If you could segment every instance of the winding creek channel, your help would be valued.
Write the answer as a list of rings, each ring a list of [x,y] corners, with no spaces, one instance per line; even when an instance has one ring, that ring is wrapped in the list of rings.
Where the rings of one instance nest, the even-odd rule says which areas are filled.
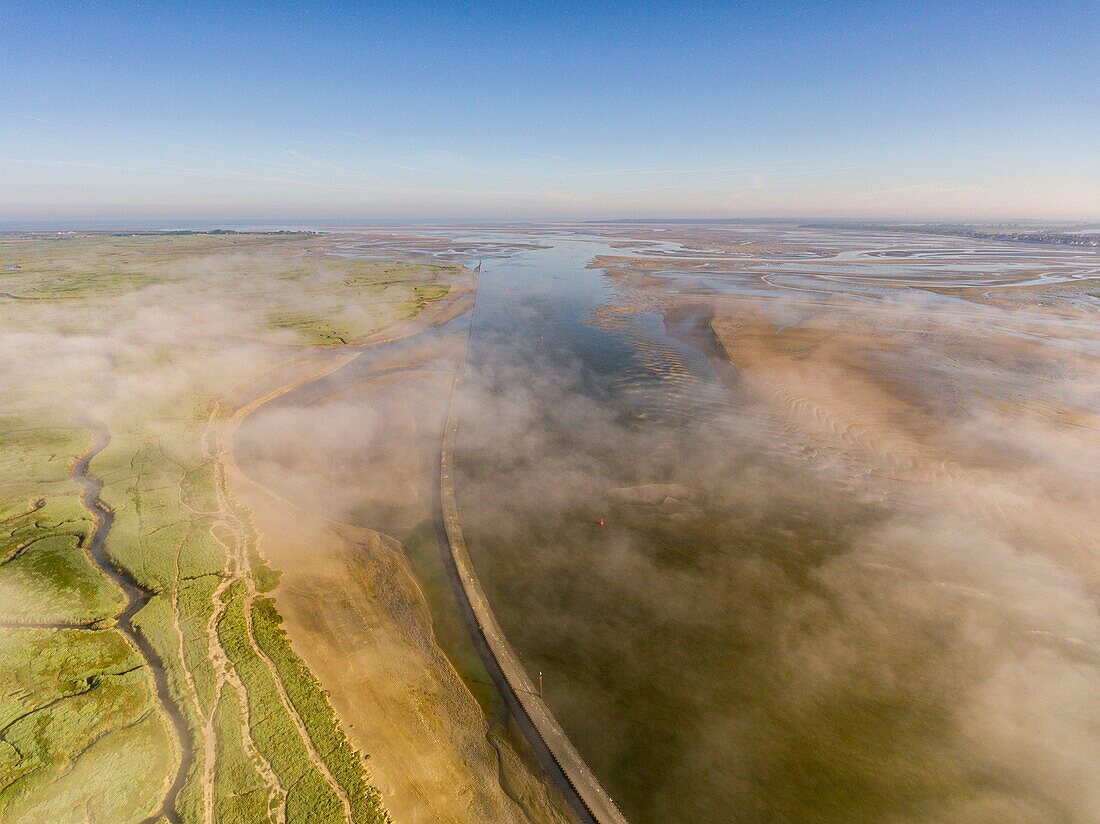
[[[164,669],[151,644],[134,626],[133,617],[147,604],[154,593],[139,586],[136,581],[114,564],[105,548],[114,520],[114,512],[101,500],[103,482],[89,471],[92,460],[106,448],[110,441],[110,434],[106,428],[96,422],[89,425],[94,438],[92,446],[73,463],[72,478],[80,485],[82,504],[95,519],[95,526],[86,547],[88,554],[100,571],[118,585],[126,598],[126,606],[117,617],[117,627],[138,650],[147,663],[154,681],[158,700],[162,710],[170,720],[176,739],[180,755],[180,760],[169,790],[160,807],[147,820],[150,824],[163,817],[174,824],[178,824],[179,818],[175,809],[175,800],[183,785],[193,760],[193,749],[191,736],[184,720],[170,694]]]

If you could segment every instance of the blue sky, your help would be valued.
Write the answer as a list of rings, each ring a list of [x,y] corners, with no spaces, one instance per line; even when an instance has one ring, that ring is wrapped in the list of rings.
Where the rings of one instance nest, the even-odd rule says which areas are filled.
[[[456,217],[809,216],[1100,220],[1100,7],[1096,4],[901,3],[553,4],[254,4],[6,3],[0,5],[0,220],[233,217],[270,219]]]

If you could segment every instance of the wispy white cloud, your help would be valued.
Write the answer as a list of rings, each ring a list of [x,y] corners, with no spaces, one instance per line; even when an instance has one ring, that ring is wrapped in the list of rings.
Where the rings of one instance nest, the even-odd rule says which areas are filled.
[[[400,170],[421,173],[431,173],[431,169],[398,162],[394,162],[390,164],[392,167]]]

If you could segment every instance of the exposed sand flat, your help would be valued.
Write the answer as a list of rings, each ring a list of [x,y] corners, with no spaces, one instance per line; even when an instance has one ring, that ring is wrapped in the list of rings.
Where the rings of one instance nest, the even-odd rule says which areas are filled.
[[[883,500],[900,511],[933,513],[967,519],[1027,552],[1040,552],[1081,577],[1100,596],[1100,542],[1095,519],[1100,471],[1080,456],[1100,454],[1100,428],[1095,410],[1100,394],[1100,332],[1088,286],[1100,263],[1095,253],[1026,247],[1019,250],[926,237],[866,237],[847,232],[822,237],[816,250],[802,233],[789,232],[793,246],[770,242],[765,261],[754,239],[745,246],[752,264],[722,260],[718,270],[697,277],[700,259],[736,248],[719,230],[669,233],[667,254],[597,258],[627,295],[616,307],[619,318],[658,305],[669,314],[704,313],[720,349],[716,356],[736,367],[729,382],[764,435],[761,449],[799,456],[831,482],[867,500]]]
[[[262,537],[262,551],[283,574],[275,596],[293,645],[327,690],[351,741],[372,755],[367,769],[395,820],[405,822],[528,822],[528,815],[501,787],[497,752],[486,737],[490,728],[483,712],[434,641],[428,609],[397,545],[375,532],[333,524],[274,497],[234,470],[231,481],[235,491],[252,510]],[[566,820],[545,801],[545,792],[536,780],[517,791],[536,821]],[[509,772],[514,782],[521,773],[513,765]]]
[[[920,484],[941,475],[950,456],[927,441],[933,424],[919,410],[894,394],[861,363],[858,352],[869,343],[866,336],[818,323],[813,329],[805,325],[777,334],[775,324],[747,322],[752,316],[733,316],[726,310],[711,324],[730,362],[735,365],[756,402],[764,405],[786,438],[802,447],[838,457],[853,477],[869,473]]]
[[[898,505],[970,518],[1027,551],[1040,551],[1081,576],[1100,594],[1100,538],[1095,531],[1095,464],[1074,459],[1074,455],[1100,454],[1100,432],[1091,413],[1076,405],[1075,390],[1088,391],[1095,379],[1086,360],[1052,350],[1041,342],[1002,333],[979,341],[948,327],[931,340],[916,323],[907,331],[876,329],[874,323],[824,315],[780,333],[749,305],[722,305],[712,327],[749,391],[781,433],[787,446],[805,450],[808,461],[832,462],[856,494],[889,496]],[[902,351],[911,353],[908,368],[894,360]],[[984,380],[975,380],[976,363],[986,372]],[[1043,447],[1039,453],[1029,445],[1033,440]]]

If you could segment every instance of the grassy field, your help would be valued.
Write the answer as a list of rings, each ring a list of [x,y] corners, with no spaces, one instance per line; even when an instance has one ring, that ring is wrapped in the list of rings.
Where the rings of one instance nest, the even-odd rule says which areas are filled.
[[[258,235],[69,236],[1,240],[0,274],[0,548],[0,821],[38,822],[174,820],[184,822],[374,822],[388,819],[359,754],[346,739],[320,686],[290,645],[269,592],[279,577],[265,562],[249,513],[230,493],[224,475],[234,403],[289,364],[317,359],[420,311],[448,293],[459,271],[454,267],[346,259],[326,254],[324,237]],[[98,520],[81,499],[72,467],[93,442],[93,429],[109,432],[110,442],[92,459],[89,472],[104,483],[100,499],[113,516],[105,546],[112,569],[101,569],[88,549]],[[118,620],[129,604],[138,607],[131,624]]]

